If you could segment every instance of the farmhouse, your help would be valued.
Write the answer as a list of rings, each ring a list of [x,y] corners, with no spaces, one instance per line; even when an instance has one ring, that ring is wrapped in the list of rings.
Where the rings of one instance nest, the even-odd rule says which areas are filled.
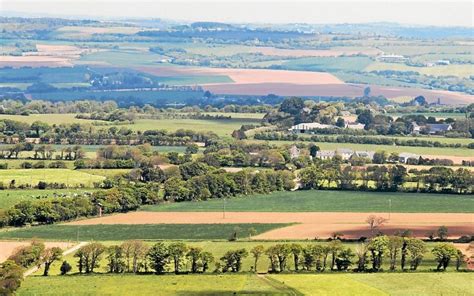
[[[452,130],[452,128],[451,124],[426,124],[426,128],[428,129],[429,134],[435,134]]]
[[[353,155],[350,157],[355,157],[366,158],[372,160],[374,156],[375,152],[373,151],[355,151]]]
[[[378,57],[377,56],[377,60],[381,62],[396,63],[402,63],[407,61],[409,59],[401,55],[389,54],[387,55],[382,55]]]
[[[324,160],[331,159],[336,155],[335,151],[325,150],[324,150],[317,151],[316,156],[316,157]]]
[[[289,149],[290,157],[291,159],[298,158],[300,155],[300,149],[294,145]]]
[[[418,159],[419,157],[419,155],[411,153],[400,153],[399,156],[399,162],[402,163],[407,163],[409,159]]]
[[[314,122],[312,123],[301,123],[293,126],[288,130],[294,133],[307,133],[312,130],[317,129],[336,128],[338,128],[337,127],[333,125],[322,124]]]
[[[430,134],[436,134],[452,130],[452,125],[450,124],[427,124],[423,126],[419,125],[415,122],[414,121],[411,125],[411,130],[412,134],[419,134],[421,131],[425,131]]]
[[[343,160],[348,160],[354,153],[354,151],[350,149],[344,148],[340,148],[336,149],[336,155],[340,155]]]
[[[345,127],[345,128],[359,130],[363,130],[365,127],[365,125],[360,123],[347,123]]]

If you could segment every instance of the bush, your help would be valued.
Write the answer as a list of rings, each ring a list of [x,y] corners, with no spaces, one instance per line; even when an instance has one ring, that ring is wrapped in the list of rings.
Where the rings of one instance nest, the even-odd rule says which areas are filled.
[[[0,163],[0,169],[8,169],[8,163]]]
[[[31,169],[33,166],[34,165],[30,162],[22,162],[24,163],[20,163],[22,164],[20,165],[22,169]]]
[[[56,162],[51,162],[48,167],[51,168],[67,168],[66,163],[65,163],[61,161],[54,161]]]
[[[34,169],[42,169],[46,167],[45,163],[44,161],[41,161],[34,163],[33,166]]]
[[[63,261],[63,262],[60,268],[61,274],[61,275],[65,275],[72,270],[72,268],[70,264],[66,261]]]
[[[37,185],[38,189],[39,189],[43,190],[47,188],[47,183],[43,181],[39,181],[38,183],[38,187]]]

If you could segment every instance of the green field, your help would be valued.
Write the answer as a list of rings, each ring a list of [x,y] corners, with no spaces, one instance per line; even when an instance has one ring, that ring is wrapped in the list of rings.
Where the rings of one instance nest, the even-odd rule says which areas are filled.
[[[472,283],[474,279],[474,273],[405,273],[379,274],[291,274],[268,275],[240,274],[160,275],[103,275],[75,276],[51,276],[47,277],[35,276],[26,278],[17,295],[136,295],[138,290],[140,295],[157,295],[157,291],[162,295],[338,295],[342,296],[363,295],[371,296],[376,295],[415,295],[419,296],[436,295],[472,295]]]
[[[417,72],[421,74],[433,76],[450,76],[450,75],[459,77],[468,78],[473,72],[473,67],[471,64],[457,65],[453,64],[449,65],[436,66],[430,67],[417,67],[409,66],[405,64],[397,63],[388,63],[376,62],[369,65],[365,68],[365,71],[380,71],[384,70],[407,71],[412,71]]]
[[[418,273],[414,274],[400,273],[392,274],[373,274],[321,275],[273,275],[269,277],[296,289],[306,295],[392,295],[396,296],[407,295],[472,295],[472,291],[474,279],[474,273]]]
[[[83,184],[87,187],[92,187],[94,182],[99,182],[105,179],[103,176],[94,175],[74,170],[64,169],[10,169],[6,170],[0,170],[0,182],[3,182],[6,187],[14,180],[16,186],[32,184],[33,186],[37,185],[39,181],[44,181],[48,183],[63,183],[67,186],[79,186]]]
[[[36,121],[40,121],[45,122],[51,125],[55,124],[82,123],[92,122],[91,120],[79,119],[75,118],[76,114],[32,114],[28,116],[16,115],[10,115],[0,114],[0,120],[4,119],[8,119],[23,122],[30,124]]]
[[[242,238],[249,237],[249,229],[254,228],[258,234],[277,228],[283,227],[290,224],[138,224],[134,225],[130,224],[124,225],[117,224],[113,225],[83,225],[79,226],[65,225],[50,225],[10,230],[5,232],[0,232],[0,238],[12,239],[10,238],[26,239],[34,237],[49,240],[84,240],[88,241],[93,240],[111,241],[132,239],[155,240],[175,239],[192,240],[196,240],[229,239],[231,235],[236,227],[240,229],[239,233]]]
[[[283,68],[288,70],[309,71],[334,72],[343,71],[361,71],[372,63],[372,59],[365,57],[310,57],[308,58],[303,58],[286,61],[281,64]]]
[[[390,199],[393,212],[421,212],[474,213],[474,198],[470,196],[463,196],[444,194],[398,193],[339,191],[302,190],[294,192],[277,192],[272,194],[230,198],[226,200],[226,210],[244,212],[248,211],[267,212],[388,212],[388,205]],[[142,209],[148,211],[223,211],[223,200],[214,200],[194,202],[170,203],[143,207]]]
[[[245,124],[255,124],[256,122],[255,118],[243,119],[233,119],[213,120],[181,119],[142,119],[136,120],[136,123],[132,125],[127,125],[130,129],[138,131],[149,130],[156,130],[163,129],[172,132],[181,129],[187,129],[199,132],[213,132],[220,136],[226,137],[230,137],[231,133]]]
[[[0,163],[4,163],[8,164],[8,169],[21,169],[21,167],[22,163],[27,162],[28,162],[34,165],[35,164],[39,162],[44,162],[45,166],[48,167],[52,162],[56,162],[56,160],[38,160],[27,158],[22,158],[18,159],[0,159]],[[74,161],[69,161],[61,160],[66,166],[69,169],[74,169]],[[25,152],[20,152],[19,156],[33,156],[31,155],[35,153],[34,152],[28,151],[23,151]],[[55,155],[60,155],[57,151]]]
[[[52,196],[56,194],[60,195],[65,194],[69,196],[76,194],[80,194],[86,191],[79,189],[59,189],[49,190],[28,189],[26,190],[0,190],[0,209],[6,209],[22,200],[32,199],[36,199],[37,197]]]
[[[283,291],[268,284],[263,280],[253,274],[240,274],[232,275],[228,274],[218,275],[210,275],[172,275],[160,276],[148,275],[144,276],[124,275],[60,276],[53,276],[46,278],[38,276],[30,277],[23,283],[22,288],[18,291],[18,295],[121,295],[186,295],[285,295],[286,290],[290,290],[290,288],[283,289]]]

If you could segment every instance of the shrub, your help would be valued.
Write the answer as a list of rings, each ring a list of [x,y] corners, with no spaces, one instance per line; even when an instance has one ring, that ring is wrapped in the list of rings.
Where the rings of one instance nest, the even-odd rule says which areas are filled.
[[[66,164],[64,162],[60,161],[54,161],[56,162],[51,162],[48,167],[51,168],[67,168]]]
[[[24,162],[20,164],[21,168],[26,169],[31,169],[33,166],[31,162]]]
[[[33,166],[34,169],[41,169],[46,167],[45,163],[44,161],[41,161],[34,163]]]
[[[63,261],[63,262],[60,268],[61,274],[61,275],[65,275],[72,270],[72,268],[70,264],[66,261]]]

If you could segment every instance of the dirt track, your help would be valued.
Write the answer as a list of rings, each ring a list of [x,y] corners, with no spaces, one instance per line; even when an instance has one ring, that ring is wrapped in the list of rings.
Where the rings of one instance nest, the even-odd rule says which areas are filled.
[[[26,241],[19,242],[11,241],[0,241],[0,262],[2,262],[8,258],[18,247],[25,246],[30,244],[30,242]],[[73,243],[61,242],[46,242],[45,244],[46,248],[56,247],[60,247],[62,249],[66,249],[71,247],[75,244]]]
[[[375,213],[336,213],[326,212],[322,213],[316,212],[295,213],[281,212],[227,212],[224,220],[222,212],[132,212],[125,214],[120,214],[67,223],[71,225],[120,224],[211,224],[234,223],[298,223],[298,224],[270,231],[254,237],[254,239],[302,239],[325,238],[329,237],[335,232],[342,232],[346,238],[358,238],[362,236],[367,236],[371,233],[365,220],[368,216]],[[444,225],[448,227],[450,237],[457,238],[462,235],[474,233],[474,214],[451,214],[443,213],[439,214],[423,213],[392,213],[388,222],[379,229],[385,233],[392,233],[397,230],[410,229],[416,237],[425,237],[429,231],[435,231],[439,226]],[[387,212],[375,215],[388,218]]]

